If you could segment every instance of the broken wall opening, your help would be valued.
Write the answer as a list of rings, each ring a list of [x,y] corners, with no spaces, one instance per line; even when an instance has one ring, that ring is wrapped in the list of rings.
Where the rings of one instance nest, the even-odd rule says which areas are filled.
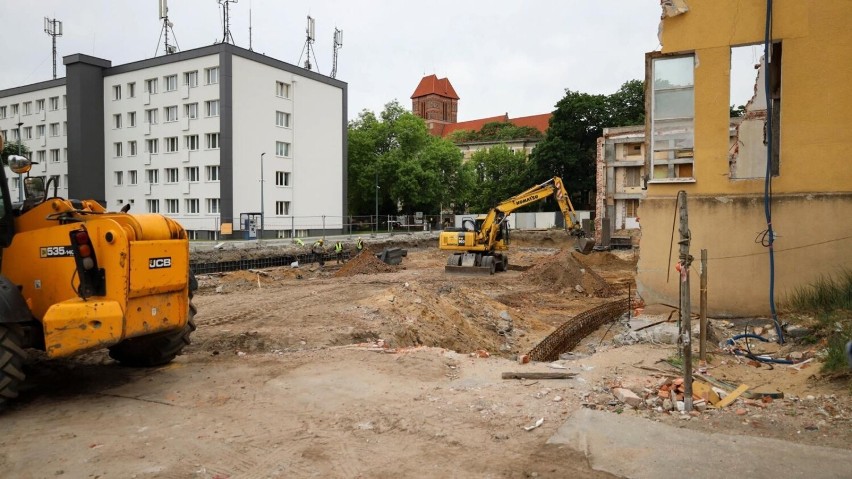
[[[764,178],[766,174],[767,148],[770,135],[767,129],[766,74],[762,45],[750,45],[731,48],[730,95],[730,110],[735,132],[730,138],[729,159],[730,179],[745,179]],[[773,176],[779,175],[780,155],[781,81],[781,43],[772,44],[769,66],[772,120],[772,158],[771,171]]]

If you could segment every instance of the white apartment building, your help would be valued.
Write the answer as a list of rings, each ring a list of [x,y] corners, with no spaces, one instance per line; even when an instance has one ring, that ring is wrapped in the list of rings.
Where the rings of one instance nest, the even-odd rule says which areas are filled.
[[[48,161],[34,169],[34,174],[59,175],[60,195],[76,198],[95,198],[114,211],[130,204],[131,212],[162,213],[179,221],[194,238],[210,239],[230,223],[235,238],[260,231],[260,215],[263,211],[263,237],[290,237],[342,231],[346,206],[347,84],[229,44],[220,44],[113,67],[110,61],[80,54],[65,56],[66,78],[0,92],[0,129],[9,131],[10,141],[20,134],[38,162],[43,148]],[[29,137],[28,125],[35,128],[40,117],[24,114],[23,105],[43,98],[51,102],[58,95],[61,108],[41,114],[49,135],[46,140]],[[61,137],[50,137],[52,123],[59,121]],[[55,149],[59,150],[59,162],[53,163]]]

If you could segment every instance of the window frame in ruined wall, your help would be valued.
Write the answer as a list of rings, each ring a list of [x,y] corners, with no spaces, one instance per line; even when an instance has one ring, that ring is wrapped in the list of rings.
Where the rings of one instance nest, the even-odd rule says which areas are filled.
[[[695,133],[695,86],[694,69],[695,53],[691,51],[671,53],[653,52],[646,53],[646,130],[645,141],[646,153],[645,160],[647,183],[696,182],[695,171],[694,143]],[[672,118],[667,120],[679,121],[684,124],[691,134],[691,138],[688,142],[692,147],[667,150],[673,152],[674,157],[663,160],[656,160],[655,133],[656,117],[655,112],[657,91],[673,92],[678,91],[692,91],[692,109],[691,116],[684,116]],[[677,60],[687,58],[692,60],[693,68],[689,87],[679,87],[659,90],[655,89],[655,62],[659,60]],[[662,166],[658,162],[665,162],[666,170],[666,176],[654,177],[655,166]],[[692,150],[692,156],[677,156],[686,152],[688,150]]]

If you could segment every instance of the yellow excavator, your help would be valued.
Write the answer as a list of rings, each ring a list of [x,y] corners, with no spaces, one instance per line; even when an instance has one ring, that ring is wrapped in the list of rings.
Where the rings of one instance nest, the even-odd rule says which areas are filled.
[[[195,327],[193,319],[196,310],[190,299],[197,285],[189,267],[189,250],[187,233],[177,222],[158,214],[130,214],[126,211],[108,212],[94,200],[70,200],[56,197],[57,186],[51,178],[45,185],[44,177],[29,177],[32,162],[24,156],[10,155],[7,162],[13,173],[20,175],[26,196],[23,202],[14,204],[10,196],[5,167],[0,165],[0,244],[1,252],[0,275],[0,410],[8,400],[17,397],[19,385],[25,380],[24,365],[27,349],[43,350],[49,358],[68,357],[108,347],[110,356],[124,365],[144,367],[166,364],[182,351]]]
[[[497,271],[507,271],[509,262],[507,255],[499,251],[508,251],[509,237],[508,218],[513,211],[554,195],[563,215],[565,228],[570,235],[580,238],[584,238],[584,231],[578,221],[577,216],[561,178],[554,177],[547,181],[532,187],[500,203],[484,215],[480,215],[476,220],[469,219],[464,220],[461,229],[446,229],[439,235],[439,249],[454,252],[449,256],[445,270],[454,273],[474,273],[493,274]]]

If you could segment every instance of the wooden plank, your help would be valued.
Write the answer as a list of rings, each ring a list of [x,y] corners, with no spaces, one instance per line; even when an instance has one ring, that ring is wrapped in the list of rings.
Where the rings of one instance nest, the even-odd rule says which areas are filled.
[[[502,379],[570,379],[576,376],[578,373],[570,372],[502,372]]]
[[[742,384],[715,405],[718,408],[723,408],[730,404],[734,401],[749,388],[746,384]]]

